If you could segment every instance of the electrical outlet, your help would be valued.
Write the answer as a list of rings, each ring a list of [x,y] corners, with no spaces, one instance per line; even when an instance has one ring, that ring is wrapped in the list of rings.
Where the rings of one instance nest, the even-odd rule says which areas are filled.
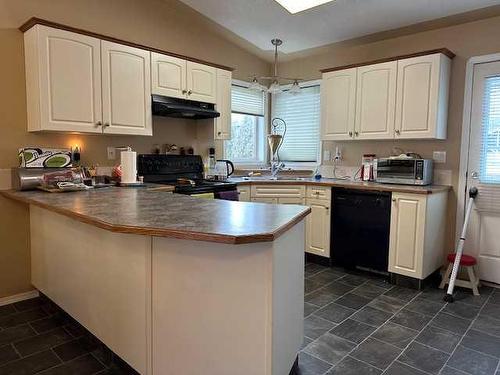
[[[323,153],[323,161],[330,161],[331,155],[330,151],[328,150],[324,150]]]
[[[433,154],[433,159],[435,163],[446,163],[446,151],[434,151]]]
[[[108,160],[115,160],[116,158],[116,148],[112,146],[108,146],[107,149],[107,156]]]

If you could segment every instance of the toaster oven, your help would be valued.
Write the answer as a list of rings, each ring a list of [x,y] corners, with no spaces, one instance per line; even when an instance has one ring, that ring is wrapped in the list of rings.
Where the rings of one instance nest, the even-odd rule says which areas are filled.
[[[415,185],[428,185],[432,183],[433,175],[433,160],[429,159],[399,158],[378,158],[375,163],[376,173],[376,181],[380,183]]]

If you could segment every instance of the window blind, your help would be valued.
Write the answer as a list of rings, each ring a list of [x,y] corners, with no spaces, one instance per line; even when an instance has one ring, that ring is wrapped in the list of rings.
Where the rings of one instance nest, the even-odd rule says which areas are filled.
[[[280,149],[279,154],[281,161],[298,162],[316,162],[318,157],[319,145],[320,119],[320,85],[301,88],[300,93],[292,95],[286,91],[278,94],[273,95],[272,106],[273,117],[280,117],[286,122],[287,128],[287,132],[282,146]]]
[[[482,116],[482,142],[480,162],[480,179],[481,183],[490,183],[500,184],[500,76],[495,76],[484,79],[484,86]]]
[[[231,100],[232,112],[261,116],[264,116],[264,94],[260,92],[236,85],[233,85],[231,92]]]

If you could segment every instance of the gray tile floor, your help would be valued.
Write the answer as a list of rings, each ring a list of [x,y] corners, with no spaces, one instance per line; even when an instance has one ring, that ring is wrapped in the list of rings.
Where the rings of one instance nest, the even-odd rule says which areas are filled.
[[[340,268],[329,268],[308,262],[305,273],[305,336],[302,350],[299,354],[299,375],[340,374],[351,375],[378,374],[398,375],[437,374],[447,375],[452,374],[487,374],[500,375],[500,290],[485,287],[481,289],[482,296],[475,297],[467,291],[458,291],[453,305],[442,302],[444,291],[430,287],[421,292],[389,284],[382,279],[362,274],[347,273]]]
[[[32,374],[51,375],[86,375],[97,374],[136,375],[137,373],[129,367],[94,337],[55,305],[44,297],[40,297],[0,307],[0,375],[28,375]]]
[[[390,285],[383,280],[362,274],[346,273],[343,269],[325,267],[309,263],[306,267],[305,291],[305,335],[303,348],[299,355],[299,375],[342,374],[349,375],[380,374],[401,375],[424,374],[487,374],[500,375],[500,291],[483,287],[481,297],[474,297],[468,292],[459,292],[455,304],[442,303],[443,292],[432,287],[422,292]],[[46,298],[37,298],[5,306],[0,306],[0,375],[24,375],[35,374],[50,375],[137,374],[93,336]]]

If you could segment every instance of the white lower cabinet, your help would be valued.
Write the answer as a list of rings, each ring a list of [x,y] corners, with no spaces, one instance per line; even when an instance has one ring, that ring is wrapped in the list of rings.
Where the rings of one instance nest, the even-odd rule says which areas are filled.
[[[311,208],[311,212],[306,219],[306,247],[305,251],[309,253],[321,256],[328,257],[330,256],[330,229],[331,207],[331,202],[327,200],[313,199],[307,199],[305,204]]]
[[[250,186],[248,185],[241,185],[237,187],[239,197],[239,201],[249,202],[251,198],[250,197]]]
[[[426,195],[399,193],[392,193],[392,199],[389,256],[389,272],[421,279],[425,278],[438,269],[442,265],[445,236],[447,192]]]

